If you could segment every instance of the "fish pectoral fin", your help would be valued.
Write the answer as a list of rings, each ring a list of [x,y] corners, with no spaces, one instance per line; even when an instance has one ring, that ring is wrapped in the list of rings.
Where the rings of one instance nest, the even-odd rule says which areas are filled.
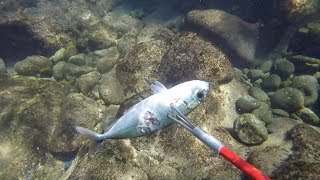
[[[157,93],[167,90],[167,89],[163,84],[158,81],[155,81],[154,83],[150,85],[151,90],[156,94]]]

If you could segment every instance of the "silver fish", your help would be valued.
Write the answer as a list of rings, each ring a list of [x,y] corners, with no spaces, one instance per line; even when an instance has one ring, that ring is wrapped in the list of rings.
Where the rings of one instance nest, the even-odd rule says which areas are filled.
[[[170,107],[173,105],[185,116],[198,106],[208,95],[210,88],[209,82],[197,80],[192,80],[177,85],[169,89],[156,80],[150,87],[155,94],[141,101],[132,107],[121,117],[114,123],[102,134],[97,133],[85,128],[77,126],[75,128],[78,133],[83,135],[96,142],[101,142],[106,139],[119,139],[137,137],[147,135],[153,133],[174,123],[174,121],[168,116],[175,116],[176,112]]]

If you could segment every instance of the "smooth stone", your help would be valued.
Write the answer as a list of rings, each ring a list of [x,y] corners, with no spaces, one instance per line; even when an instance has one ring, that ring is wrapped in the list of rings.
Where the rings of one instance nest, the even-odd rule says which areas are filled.
[[[302,108],[304,109],[301,109],[295,113],[302,121],[308,124],[316,126],[320,126],[320,122],[319,118],[311,109],[307,108]]]
[[[264,73],[269,72],[271,71],[273,63],[271,60],[268,60],[266,61],[260,65],[259,69],[261,69]]]
[[[318,85],[319,87],[318,81],[314,76],[308,75],[300,75],[302,76],[297,76],[293,78],[292,82],[291,87],[298,89],[303,93],[304,93],[304,100],[305,106],[310,106],[314,104],[317,101],[318,97]]]
[[[258,100],[249,95],[247,95],[240,97],[236,102],[236,106],[237,110],[241,113],[247,113],[253,111],[255,109],[259,108],[261,104]]]
[[[261,144],[268,139],[268,132],[264,123],[253,114],[247,113],[239,116],[234,122],[233,129],[237,135],[240,140],[244,143],[250,145],[257,145]]]
[[[263,80],[262,79],[258,79],[252,83],[254,84],[252,85],[256,86],[260,86],[260,84],[261,84]]]
[[[77,50],[75,46],[71,43],[69,43],[64,49],[64,47],[58,50],[54,55],[49,58],[49,59],[55,63],[58,63],[60,61],[66,61],[72,56],[77,54]]]
[[[66,63],[67,62],[61,61],[59,62],[53,66],[53,76],[55,79],[60,81],[61,80],[64,78],[64,67]]]
[[[270,102],[271,100],[272,107],[282,109],[290,113],[293,112],[294,112],[304,107],[304,98],[302,93],[297,89],[289,87],[288,87],[276,91],[271,97]]]
[[[271,123],[272,121],[272,110],[268,104],[263,102],[259,108],[252,111],[253,115],[254,114],[267,125]]]
[[[75,84],[77,88],[81,93],[86,95],[87,94],[93,89],[95,85],[97,85],[100,79],[101,79],[101,75],[96,71],[92,71],[91,73],[85,74],[81,76],[76,80],[76,84]]]
[[[281,79],[279,75],[275,74],[274,74],[270,75],[271,76],[265,78],[261,84],[263,88],[263,89],[270,90],[274,90],[278,89],[281,83]]]
[[[69,58],[68,62],[76,65],[83,66],[81,65],[86,65],[86,56],[83,54],[76,54],[78,55],[74,55]]]
[[[241,71],[245,74],[248,74],[250,70],[247,68],[245,68]]]
[[[248,72],[248,77],[253,80],[256,80],[262,77],[263,73],[263,71],[259,69],[250,69],[249,74]]]
[[[75,77],[79,77],[84,74],[86,74],[94,70],[94,68],[84,65],[86,66],[79,66],[74,64],[68,63],[67,62],[64,66],[64,73],[67,75]]]
[[[279,75],[284,79],[286,79],[291,75],[294,73],[295,68],[294,64],[289,61],[286,59],[277,59],[275,62],[274,66],[275,72]]]
[[[291,115],[287,112],[281,109],[272,109],[272,114],[279,117],[284,117],[289,118],[290,116]]]
[[[254,98],[260,101],[264,102],[268,100],[269,100],[269,98],[267,94],[261,89],[259,87],[253,86],[251,87],[250,87],[248,91],[249,95],[250,95]]]
[[[241,81],[241,77],[243,77],[243,74],[241,70],[237,68],[234,68],[235,76],[236,79],[240,81]]]
[[[34,56],[29,56],[23,60],[18,62],[14,65],[14,69],[19,75],[23,75],[30,76],[39,75],[43,77],[49,77],[52,75],[52,71],[53,65],[51,61],[47,58],[43,56],[33,55]]]
[[[291,84],[292,83],[291,80],[284,80],[286,81],[282,81],[280,85],[280,88],[289,87]]]

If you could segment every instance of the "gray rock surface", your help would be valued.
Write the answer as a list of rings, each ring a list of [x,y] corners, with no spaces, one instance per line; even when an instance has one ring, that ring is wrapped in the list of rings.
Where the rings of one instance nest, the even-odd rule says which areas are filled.
[[[255,52],[257,43],[257,38],[259,25],[246,22],[238,17],[227,13],[223,11],[210,9],[211,10],[195,10],[191,11],[187,14],[186,21],[190,24],[194,26],[194,29],[204,29],[208,31],[214,37],[219,37],[215,39],[217,40],[222,39],[226,46],[227,47],[236,52],[237,55],[249,61],[253,61],[255,56]]]
[[[241,115],[234,121],[234,125],[233,129],[237,135],[238,138],[244,143],[250,145],[257,145],[262,143],[268,139],[268,132],[266,128],[264,123],[254,115],[249,113],[248,113]]]
[[[277,91],[272,95],[270,100],[272,105],[272,107],[282,109],[288,112],[294,112],[304,107],[304,97],[302,93],[297,89],[289,87],[285,88],[284,88]]]
[[[21,61],[17,62],[14,66],[14,69],[19,75],[23,75],[30,76],[38,75],[46,77],[50,77],[52,73],[53,64],[52,63],[49,59],[43,56],[39,56],[33,55],[35,56],[30,56]]]
[[[249,95],[247,95],[240,97],[236,102],[236,107],[239,112],[243,113],[247,113],[251,112],[255,109],[259,108],[261,104],[258,100]]]
[[[314,104],[318,99],[318,91],[319,85],[317,80],[314,76],[308,75],[303,75],[299,76],[295,76],[292,81],[291,87],[298,89],[304,94],[304,100],[305,106],[309,106]]]

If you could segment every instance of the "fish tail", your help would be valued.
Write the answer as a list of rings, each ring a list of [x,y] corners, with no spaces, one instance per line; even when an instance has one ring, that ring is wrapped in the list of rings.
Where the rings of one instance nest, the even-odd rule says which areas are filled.
[[[80,134],[90,139],[91,140],[98,142],[100,142],[104,140],[103,136],[102,135],[102,134],[97,133],[88,129],[78,126],[75,126],[75,130]]]

